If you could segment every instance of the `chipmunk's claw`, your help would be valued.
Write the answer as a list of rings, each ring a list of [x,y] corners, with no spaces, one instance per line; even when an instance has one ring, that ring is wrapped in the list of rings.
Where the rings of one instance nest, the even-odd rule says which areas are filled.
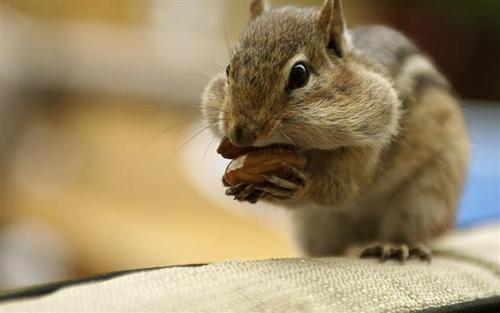
[[[225,193],[229,196],[234,196],[234,199],[243,202],[245,201],[253,204],[257,203],[262,196],[263,192],[256,189],[254,185],[250,184],[239,184],[234,186],[227,188]]]
[[[251,185],[247,185],[234,195],[236,200],[241,201],[241,202],[246,200],[253,192],[255,187],[253,186],[255,185],[249,184]]]
[[[264,176],[264,177],[268,182],[269,183],[275,186],[280,189],[290,190],[295,191],[299,189],[300,188],[300,184],[294,182],[289,180],[285,179],[272,175],[270,176]]]
[[[233,186],[226,189],[225,194],[228,196],[234,196],[239,193],[245,188],[245,184],[239,184],[234,186]]]
[[[295,190],[279,188],[271,186],[262,186],[260,187],[256,187],[256,189],[261,191],[266,195],[276,199],[282,200],[289,199],[293,197],[297,190]]]
[[[279,177],[275,175],[267,175],[263,177],[267,180],[267,184],[261,186],[257,186],[256,189],[262,191],[265,195],[275,199],[282,200],[292,199],[296,194],[299,189],[303,186],[306,178],[305,174],[301,171],[293,167],[283,164],[287,171],[286,178]]]
[[[360,257],[363,258],[373,258],[378,259],[382,262],[389,260],[398,260],[404,263],[410,259],[415,257],[421,260],[421,261],[430,262],[432,258],[432,254],[431,250],[424,246],[420,244],[410,248],[404,244],[400,245],[388,244],[378,244],[367,247],[363,250]]]
[[[301,184],[302,184],[306,181],[307,177],[307,176],[303,170],[300,170],[293,166],[283,163],[282,165],[286,170],[289,175],[293,177],[293,180],[298,182]]]
[[[429,262],[429,264],[432,260],[432,252],[429,248],[422,244],[419,244],[414,247],[412,247],[409,251],[410,255],[410,259],[413,256],[417,257],[422,261]]]

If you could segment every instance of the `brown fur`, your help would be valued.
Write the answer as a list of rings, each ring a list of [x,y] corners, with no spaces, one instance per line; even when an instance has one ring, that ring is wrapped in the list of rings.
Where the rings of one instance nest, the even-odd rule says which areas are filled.
[[[468,164],[469,142],[460,107],[447,82],[426,57],[405,37],[393,30],[380,26],[360,28],[348,31],[345,25],[340,1],[326,0],[321,10],[290,7],[271,9],[263,1],[253,0],[251,10],[251,19],[231,60],[229,76],[219,75],[207,86],[202,99],[203,111],[214,132],[231,138],[237,127],[244,128],[243,135],[256,145],[276,143],[293,143],[303,150],[308,159],[306,184],[293,198],[279,203],[293,209],[298,240],[306,252],[315,255],[340,254],[351,245],[371,241],[379,241],[412,245],[428,242],[452,227]],[[291,91],[286,88],[290,69],[295,61],[304,61],[311,67],[311,79],[305,87]]]

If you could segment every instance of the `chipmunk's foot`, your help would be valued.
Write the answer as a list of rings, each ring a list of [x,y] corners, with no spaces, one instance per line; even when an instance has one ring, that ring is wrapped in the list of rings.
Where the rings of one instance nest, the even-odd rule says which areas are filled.
[[[235,200],[242,202],[249,202],[253,204],[258,202],[261,198],[269,198],[279,200],[286,200],[293,199],[296,194],[304,184],[306,177],[305,173],[293,167],[286,165],[286,173],[284,173],[284,178],[273,175],[264,175],[266,182],[263,184],[256,185],[252,184],[240,184],[230,187],[226,191],[226,195],[235,197]]]
[[[417,258],[423,261],[427,262],[431,262],[432,258],[432,254],[431,250],[424,245],[420,244],[410,247],[407,245],[381,244],[377,244],[365,248],[361,254],[361,258],[373,258],[378,259],[382,262],[385,262],[387,260],[398,260],[404,263],[405,262],[412,258]]]

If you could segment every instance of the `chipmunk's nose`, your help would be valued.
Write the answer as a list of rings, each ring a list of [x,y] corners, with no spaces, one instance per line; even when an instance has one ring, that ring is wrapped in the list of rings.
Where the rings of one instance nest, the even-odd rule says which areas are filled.
[[[240,125],[236,125],[232,130],[229,135],[229,139],[234,145],[239,146],[250,146],[256,141],[257,137],[256,133],[252,130],[247,127]]]

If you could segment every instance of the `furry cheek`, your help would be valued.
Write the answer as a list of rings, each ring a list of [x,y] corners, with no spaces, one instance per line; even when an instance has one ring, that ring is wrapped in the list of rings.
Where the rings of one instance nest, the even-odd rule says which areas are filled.
[[[224,133],[225,113],[225,104],[227,92],[227,86],[224,74],[219,74],[211,80],[202,93],[201,102],[201,111],[206,124],[214,135],[219,135]]]
[[[365,81],[367,82],[366,101],[367,101],[366,116],[366,125],[369,126],[364,128],[363,136],[373,144],[378,145],[384,145],[389,143],[392,138],[399,132],[399,124],[401,113],[401,103],[395,90],[390,83],[379,75],[374,73],[367,73]]]

